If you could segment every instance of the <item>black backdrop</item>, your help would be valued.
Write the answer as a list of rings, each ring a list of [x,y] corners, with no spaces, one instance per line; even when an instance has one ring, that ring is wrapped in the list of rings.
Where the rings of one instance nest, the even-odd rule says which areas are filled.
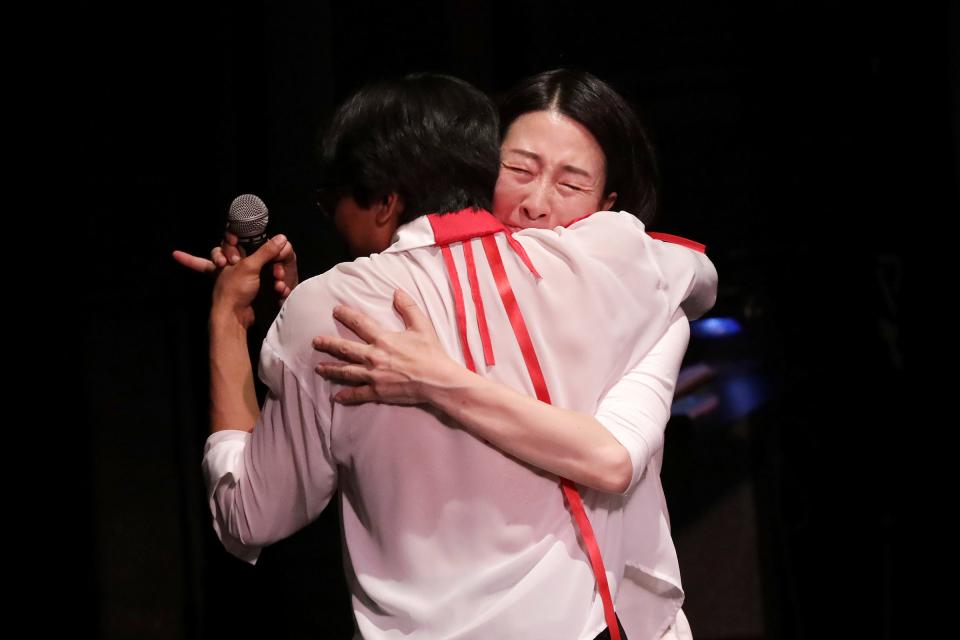
[[[337,102],[367,80],[415,70],[442,71],[463,77],[495,96],[526,74],[558,66],[582,67],[615,84],[643,113],[659,150],[664,186],[661,213],[652,228],[706,241],[722,280],[717,312],[752,317],[761,330],[764,370],[782,392],[750,418],[747,456],[756,510],[756,585],[710,609],[712,578],[695,565],[730,551],[730,542],[680,552],[694,633],[700,638],[813,638],[828,630],[858,629],[856,637],[891,637],[915,621],[898,599],[912,565],[898,562],[914,512],[902,506],[899,475],[910,458],[895,430],[907,416],[903,306],[905,247],[930,231],[915,224],[957,213],[957,9],[896,10],[865,3],[770,2],[732,7],[642,3],[628,9],[608,2],[434,2],[374,5],[282,2],[211,6],[156,4],[86,10],[67,64],[76,100],[69,122],[83,142],[73,162],[83,176],[88,213],[79,238],[93,257],[80,261],[81,349],[78,471],[71,486],[77,546],[67,588],[81,610],[73,629],[96,629],[101,637],[348,637],[350,622],[337,543],[338,519],[332,508],[313,526],[267,550],[256,569],[225,555],[211,531],[198,468],[206,427],[205,313],[211,282],[179,269],[169,255],[174,248],[204,253],[219,235],[228,203],[236,193],[258,192],[271,207],[271,227],[296,241],[303,276],[316,274],[347,255],[333,232],[311,209],[313,150],[318,128]],[[664,480],[678,537],[710,508],[710,486],[666,468]]]

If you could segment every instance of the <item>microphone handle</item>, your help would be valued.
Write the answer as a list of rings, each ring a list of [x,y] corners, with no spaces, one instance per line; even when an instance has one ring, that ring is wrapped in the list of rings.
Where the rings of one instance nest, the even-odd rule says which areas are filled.
[[[267,233],[265,232],[256,236],[246,237],[238,237],[238,246],[243,248],[245,252],[245,255],[250,255],[259,249],[267,240]]]

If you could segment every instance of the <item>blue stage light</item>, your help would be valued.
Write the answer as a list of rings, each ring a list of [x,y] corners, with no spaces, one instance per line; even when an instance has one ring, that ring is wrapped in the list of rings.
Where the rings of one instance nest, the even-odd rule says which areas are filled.
[[[742,331],[742,327],[736,319],[728,317],[709,317],[691,322],[691,335],[696,337],[713,338],[724,337],[737,334]]]

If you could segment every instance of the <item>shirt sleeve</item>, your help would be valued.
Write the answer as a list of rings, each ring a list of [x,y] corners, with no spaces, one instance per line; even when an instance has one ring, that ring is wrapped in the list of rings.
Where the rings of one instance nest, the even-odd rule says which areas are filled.
[[[651,238],[649,245],[651,258],[660,270],[671,307],[682,309],[688,320],[698,319],[713,307],[717,299],[718,275],[716,267],[706,254],[682,245]]]
[[[642,477],[653,455],[663,446],[665,429],[670,416],[673,396],[681,364],[689,342],[690,331],[688,319],[682,311],[678,311],[665,333],[638,364],[620,379],[602,399],[595,417],[628,451],[632,464],[632,478],[624,494],[630,493]]]
[[[681,304],[688,320],[698,319],[713,307],[717,298],[718,276],[716,268],[706,254],[695,250],[689,250],[694,264],[693,276]]]
[[[228,552],[251,564],[255,564],[263,547],[289,536],[317,518],[336,490],[337,470],[331,447],[330,426],[327,415],[317,411],[314,401],[292,370],[265,340],[261,353],[260,376],[267,386],[268,393],[259,418],[252,432],[225,430],[212,433],[205,443],[202,467],[215,532]]]

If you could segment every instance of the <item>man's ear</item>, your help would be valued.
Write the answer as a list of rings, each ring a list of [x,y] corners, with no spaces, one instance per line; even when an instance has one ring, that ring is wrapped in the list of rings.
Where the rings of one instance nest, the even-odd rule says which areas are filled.
[[[394,227],[398,226],[404,209],[403,198],[396,192],[390,192],[379,200],[376,204],[374,214],[374,220],[378,226],[390,225]]]
[[[611,192],[601,204],[600,210],[605,211],[610,211],[616,200],[617,196],[617,192]]]

